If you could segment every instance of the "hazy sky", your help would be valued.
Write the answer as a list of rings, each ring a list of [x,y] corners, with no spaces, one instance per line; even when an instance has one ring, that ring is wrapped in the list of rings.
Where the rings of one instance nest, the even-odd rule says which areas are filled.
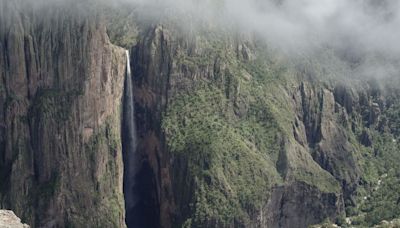
[[[153,9],[152,15],[162,14],[168,11],[189,14],[198,19],[215,20],[223,24],[235,25],[240,30],[248,30],[262,36],[271,43],[290,49],[301,49],[324,45],[343,48],[352,47],[364,51],[378,51],[397,56],[400,56],[400,47],[398,43],[400,39],[400,1],[393,0],[266,0],[121,0]],[[161,12],[153,12],[158,10]]]

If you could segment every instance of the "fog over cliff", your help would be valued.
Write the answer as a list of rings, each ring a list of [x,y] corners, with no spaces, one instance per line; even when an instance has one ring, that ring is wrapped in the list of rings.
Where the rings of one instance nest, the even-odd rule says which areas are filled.
[[[400,216],[400,171],[396,162],[400,160],[400,8],[398,0],[0,0],[0,208],[12,209],[23,221],[35,227],[133,227],[306,227],[326,221],[363,227],[369,227]]]
[[[166,15],[185,15],[185,20],[181,22],[186,26],[192,26],[188,17],[189,16],[196,20],[202,20],[224,25],[235,25],[238,30],[255,32],[265,37],[268,41],[282,46],[294,48],[306,48],[323,45],[357,47],[366,51],[381,51],[387,54],[400,55],[400,47],[397,43],[400,38],[400,2],[385,0],[257,0],[246,1],[242,0],[120,0],[115,1],[95,0],[85,0],[89,2],[105,2],[114,6],[122,4],[130,4],[141,9],[141,17],[158,17]],[[37,5],[48,5],[48,3],[73,2],[77,0],[18,0],[22,2],[33,2]],[[76,1],[80,3],[86,1]]]
[[[366,64],[357,72],[369,72],[374,71],[378,74],[389,74],[381,71],[398,72],[398,61],[400,54],[400,47],[398,43],[400,36],[400,2],[385,0],[254,0],[247,1],[241,0],[121,0],[114,1],[95,0],[85,0],[93,5],[102,2],[115,7],[131,7],[139,20],[174,18],[183,28],[195,29],[199,23],[206,24],[224,29],[233,29],[239,33],[254,35],[263,39],[272,47],[282,50],[290,55],[309,54],[322,48],[332,48],[348,61],[361,62],[360,58],[368,56],[374,60],[361,60]],[[81,4],[80,9],[85,12],[83,1],[69,0],[18,0],[22,2],[33,2],[37,6],[47,6],[49,2],[56,3],[75,2]],[[385,62],[384,66],[378,62]]]
[[[312,56],[315,52],[324,48],[330,48],[345,61],[349,62],[355,67],[353,74],[363,76],[371,76],[379,78],[390,76],[397,76],[399,71],[400,47],[398,43],[400,35],[400,2],[384,0],[255,0],[248,1],[238,0],[206,0],[202,1],[168,0],[120,0],[116,5],[122,3],[135,5],[139,10],[142,19],[169,16],[174,15],[184,28],[195,29],[198,22],[205,23],[225,29],[229,28],[244,34],[252,34],[266,40],[269,46],[285,52],[290,56]]]
[[[358,48],[363,51],[377,51],[392,55],[400,55],[400,46],[396,44],[400,38],[400,5],[399,1],[375,0],[264,0],[253,0],[249,1],[237,0],[219,0],[197,1],[173,0],[120,0],[145,7],[157,12],[151,12],[152,15],[161,15],[169,12],[182,13],[206,20],[212,20],[216,23],[235,25],[241,31],[249,30],[263,36],[270,42],[282,47],[294,49],[316,47],[323,45],[348,48]]]

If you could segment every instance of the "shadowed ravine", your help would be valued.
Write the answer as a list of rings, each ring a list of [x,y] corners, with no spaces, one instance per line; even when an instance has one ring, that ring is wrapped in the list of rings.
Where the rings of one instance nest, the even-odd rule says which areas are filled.
[[[126,223],[127,227],[132,228],[149,227],[149,228],[158,226],[157,221],[154,217],[156,209],[151,194],[154,190],[154,185],[152,181],[154,175],[148,163],[144,159],[137,147],[139,141],[137,137],[137,130],[135,114],[135,102],[133,94],[133,77],[131,73],[130,58],[129,51],[126,51],[127,61],[126,79],[124,88],[122,137],[124,168],[124,184],[123,188],[124,192],[126,216]]]
[[[131,72],[129,55],[129,51],[126,50],[127,64],[124,94],[123,111],[123,145],[124,167],[124,190],[126,214],[126,222],[129,227],[137,227],[138,225],[133,215],[135,210],[135,207],[138,203],[139,198],[138,197],[137,190],[135,182],[135,177],[138,171],[139,164],[139,160],[138,156],[136,152],[136,130],[135,123],[134,104],[132,78]]]

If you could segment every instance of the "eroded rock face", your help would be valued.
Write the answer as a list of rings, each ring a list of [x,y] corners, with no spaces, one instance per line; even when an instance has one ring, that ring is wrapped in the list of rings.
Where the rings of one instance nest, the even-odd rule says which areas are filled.
[[[21,223],[21,220],[15,215],[13,211],[5,210],[0,210],[0,227],[3,228],[28,228],[30,227],[26,224]]]
[[[59,7],[50,5],[44,9],[19,8],[20,1],[0,1],[0,75],[1,79],[0,102],[1,113],[0,144],[0,204],[12,209],[33,227],[63,227],[67,226],[90,227],[125,227],[122,187],[123,169],[120,136],[120,109],[126,65],[125,50],[110,44],[104,24],[96,18],[77,14],[74,8]]]
[[[127,210],[127,223],[147,227],[276,227],[304,227],[321,222],[327,218],[333,221],[344,215],[345,204],[354,204],[353,196],[361,179],[361,170],[358,159],[359,146],[371,147],[374,142],[367,130],[356,136],[357,128],[368,127],[386,131],[389,121],[381,118],[389,102],[376,90],[368,87],[356,88],[338,83],[321,83],[308,73],[298,71],[299,77],[286,78],[280,73],[285,65],[274,58],[266,70],[262,68],[255,50],[256,46],[252,41],[203,37],[204,33],[188,37],[160,25],[147,25],[139,30],[137,40],[125,42],[123,34],[117,34],[113,41],[129,46],[133,83],[131,102],[137,133],[136,168],[131,178],[135,185],[135,206]],[[11,208],[33,227],[125,227],[125,215],[122,191],[123,168],[121,138],[122,126],[128,120],[121,120],[122,98],[127,61],[124,50],[110,42],[104,20],[93,15],[76,13],[77,8],[43,10],[22,12],[14,1],[0,1],[0,205]],[[177,153],[167,143],[177,135],[170,134],[163,126],[170,106],[183,95],[188,97],[176,111],[183,121],[183,128],[199,113],[215,114],[202,133],[213,139],[229,133],[230,138],[221,140],[217,143],[200,141],[201,149],[195,145]],[[206,134],[215,128],[223,129],[212,136]],[[199,101],[206,110],[200,109],[191,103]],[[264,135],[260,140],[254,139],[257,132]],[[201,123],[208,115],[195,120]],[[218,147],[229,140],[227,147]],[[237,218],[231,215],[239,210]],[[189,112],[180,114],[185,107]],[[217,105],[206,106],[214,101]]]
[[[301,228],[309,226],[311,224],[315,224],[327,218],[334,220],[344,209],[343,201],[339,198],[343,196],[333,193],[324,193],[316,188],[301,182],[296,182],[273,189],[271,197],[266,209],[267,214],[259,217],[261,227],[269,227],[273,228],[286,227]]]
[[[136,179],[141,182],[141,207],[138,214],[147,217],[147,226],[153,226],[172,227],[172,214],[174,211],[174,200],[172,196],[171,183],[171,178],[170,156],[167,149],[165,141],[165,137],[161,127],[162,116],[165,111],[168,100],[168,90],[171,65],[170,46],[168,42],[168,34],[163,31],[162,27],[157,27],[153,30],[149,30],[133,49],[132,58],[133,62],[132,66],[133,70],[135,107],[137,128],[138,142],[137,150],[141,157],[139,174]]]
[[[356,128],[381,127],[381,115],[385,100],[370,88],[368,83],[356,83],[345,86],[339,82],[323,84],[305,74],[290,87],[285,86],[274,95],[284,98],[289,108],[285,110],[291,114],[291,124],[290,134],[277,137],[275,143],[281,147],[274,167],[283,179],[283,183],[265,191],[269,198],[261,209],[248,208],[244,209],[250,219],[224,223],[213,218],[196,223],[196,209],[194,205],[193,198],[197,191],[196,181],[202,178],[191,173],[188,158],[183,155],[174,156],[165,144],[173,135],[166,135],[157,125],[166,117],[161,114],[174,100],[179,93],[190,94],[196,87],[196,83],[211,82],[212,85],[222,86],[228,100],[232,100],[235,118],[246,118],[249,112],[249,104],[241,102],[240,83],[235,84],[229,76],[232,69],[224,58],[218,57],[205,64],[192,66],[178,61],[177,55],[182,52],[190,56],[203,51],[201,46],[178,39],[165,28],[156,27],[135,47],[136,75],[136,96],[140,122],[146,127],[139,127],[143,138],[142,145],[151,142],[151,146],[143,146],[144,156],[150,163],[157,182],[161,217],[161,224],[170,224],[164,222],[172,215],[178,225],[186,224],[203,225],[211,227],[306,227],[311,224],[319,223],[328,217],[332,222],[345,215],[345,206],[354,205],[354,195],[361,180],[362,172],[360,165],[360,145],[371,146],[371,139],[358,133]],[[211,162],[202,160],[197,161],[201,168],[208,170]],[[246,72],[242,74],[245,81],[252,81],[252,76]],[[211,185],[213,180],[205,178],[205,182]],[[228,195],[232,192],[221,190],[222,194]],[[236,45],[230,43],[227,49]],[[239,57],[242,53],[243,49],[239,49]],[[280,120],[283,126],[288,123]],[[245,57],[243,61],[251,61]],[[186,151],[192,153],[197,151]]]
[[[197,191],[196,186],[197,176],[193,176],[188,166],[189,162],[185,156],[174,156],[164,142],[172,135],[166,135],[159,126],[165,116],[163,114],[177,94],[191,91],[199,83],[203,80],[210,80],[223,85],[229,80],[229,69],[225,59],[216,58],[212,65],[198,66],[191,68],[177,60],[177,53],[189,51],[192,46],[179,42],[166,28],[156,27],[144,39],[139,41],[133,52],[133,69],[135,81],[135,92],[138,132],[139,151],[143,154],[143,167],[149,164],[155,179],[157,197],[153,197],[159,202],[160,222],[164,228],[173,225],[182,226],[185,220],[195,218],[193,200]],[[343,195],[335,183],[335,177],[329,173],[329,161],[324,161],[325,166],[317,160],[313,160],[311,149],[323,140],[326,144],[341,137],[339,128],[330,113],[334,111],[335,105],[333,94],[328,91],[309,88],[308,85],[302,85],[292,108],[298,116],[294,127],[295,135],[283,140],[277,139],[276,144],[281,144],[282,150],[277,162],[278,169],[286,183],[275,187],[270,191],[266,189],[265,194],[270,196],[261,209],[246,208],[250,219],[245,221],[238,219],[231,223],[226,224],[211,218],[200,223],[190,223],[194,226],[225,227],[306,227],[310,224],[318,223],[326,218],[334,220],[342,214],[344,210]],[[316,182],[321,181],[329,181],[333,185],[323,189],[298,179],[305,178],[303,173],[323,177],[314,177]],[[240,98],[232,85],[228,85],[233,87],[226,92],[227,97],[238,103]],[[242,106],[239,117],[245,117],[248,108]],[[336,150],[332,148],[331,157],[337,156]],[[343,153],[351,153],[349,148],[345,148]],[[283,96],[288,96],[287,91],[281,91]],[[202,51],[199,47],[195,46],[198,52]],[[196,153],[194,150],[186,153]],[[320,108],[321,103],[325,106]],[[204,164],[205,170],[208,165]],[[207,161],[196,161],[200,163]]]
[[[353,108],[352,103],[354,99],[349,92],[341,87],[333,91],[303,82],[299,88],[300,92],[294,98],[298,106],[297,111],[300,119],[302,119],[307,137],[307,145],[315,161],[325,170],[326,170],[337,179],[344,189],[345,193],[345,197],[349,197],[354,191],[359,179],[360,173],[354,153],[355,149],[348,140],[349,120],[348,114],[351,114]]]

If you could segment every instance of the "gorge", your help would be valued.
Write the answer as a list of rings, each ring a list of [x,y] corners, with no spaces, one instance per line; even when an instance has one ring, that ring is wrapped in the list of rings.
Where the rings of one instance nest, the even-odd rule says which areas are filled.
[[[400,98],[399,63],[395,48],[383,56],[374,51],[383,49],[376,45],[367,50],[339,48],[334,45],[323,45],[303,52],[304,45],[295,52],[291,48],[283,50],[266,41],[267,32],[259,34],[200,18],[195,13],[179,14],[166,10],[156,11],[164,5],[143,6],[134,1],[122,1],[115,5],[101,1],[58,1],[0,0],[0,209],[12,209],[22,222],[34,227],[280,227],[298,228],[336,224],[345,227],[385,227],[383,220],[394,221],[399,218],[400,174],[398,169],[400,130]]]

